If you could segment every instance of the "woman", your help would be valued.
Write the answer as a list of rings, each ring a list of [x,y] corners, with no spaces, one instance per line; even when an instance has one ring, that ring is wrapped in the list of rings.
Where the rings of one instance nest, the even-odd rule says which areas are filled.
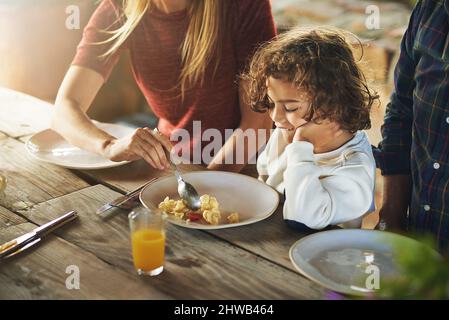
[[[86,112],[101,86],[108,78],[122,51],[129,50],[135,79],[154,112],[160,119],[158,129],[167,138],[183,128],[192,134],[194,121],[201,121],[201,130],[218,129],[223,136],[226,129],[269,129],[271,125],[269,117],[253,113],[243,99],[246,85],[244,81],[237,82],[238,77],[258,45],[274,37],[275,31],[269,0],[161,0],[123,1],[103,0],[91,18],[84,31],[84,35],[72,64],[66,75],[57,95],[55,112],[52,121],[52,128],[73,144],[87,150],[98,153],[113,161],[134,160],[142,158],[155,168],[165,170],[169,165],[163,148],[170,148],[168,141],[147,128],[139,128],[130,136],[118,139],[97,128],[87,116]],[[225,169],[221,162],[229,155],[235,154],[236,143],[242,131],[236,130],[207,166],[212,169]],[[191,148],[201,146],[200,137],[192,137]],[[243,164],[235,164],[226,168],[235,171],[242,169]],[[245,161],[255,155],[245,151]]]

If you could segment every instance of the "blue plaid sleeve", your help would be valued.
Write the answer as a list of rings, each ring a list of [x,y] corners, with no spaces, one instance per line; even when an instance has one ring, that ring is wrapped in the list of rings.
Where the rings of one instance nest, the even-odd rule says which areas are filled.
[[[394,79],[394,89],[389,103],[387,107],[383,126],[381,127],[382,135],[382,140],[378,147],[373,149],[374,154],[377,166],[380,168],[383,175],[405,174],[410,174],[410,155],[412,136],[413,104],[413,92],[415,85],[414,77],[416,64],[413,55],[413,50],[414,35],[418,26],[421,7],[422,2],[420,0],[414,9],[407,29],[401,42],[401,48],[399,59],[395,68]]]

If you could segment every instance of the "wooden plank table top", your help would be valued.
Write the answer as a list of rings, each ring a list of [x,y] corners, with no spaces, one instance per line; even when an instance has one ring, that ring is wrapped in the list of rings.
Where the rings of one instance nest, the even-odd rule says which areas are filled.
[[[8,181],[4,196],[0,196],[0,243],[10,240],[71,210],[77,210],[79,218],[48,236],[32,249],[0,263],[0,299],[183,299],[314,299],[323,297],[324,289],[296,272],[288,257],[288,252],[291,245],[303,236],[287,228],[283,223],[281,207],[269,218],[256,224],[241,227],[211,231],[193,230],[167,224],[166,258],[163,273],[156,277],[143,278],[137,275],[132,263],[129,227],[126,212],[119,211],[108,219],[102,219],[95,214],[96,209],[102,205],[154,178],[169,174],[152,169],[141,160],[119,167],[102,170],[70,170],[46,163],[39,162],[28,155],[23,142],[30,136],[48,127],[52,106],[44,101],[4,88],[0,88],[0,174],[6,177]],[[66,287],[68,266],[78,266],[80,275],[80,289],[70,289]],[[257,175],[253,166],[248,166],[242,173],[252,176]],[[186,172],[204,168],[184,165],[180,169]]]

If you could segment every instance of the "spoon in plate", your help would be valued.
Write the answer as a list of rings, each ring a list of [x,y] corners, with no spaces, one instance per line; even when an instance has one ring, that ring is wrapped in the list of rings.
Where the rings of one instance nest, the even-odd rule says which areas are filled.
[[[180,197],[188,208],[196,212],[201,206],[201,201],[198,193],[194,187],[189,183],[184,180],[178,169],[176,165],[172,160],[169,150],[168,150],[168,159],[170,163],[172,170],[173,170],[178,183],[178,187],[177,190]],[[160,133],[156,127],[152,132],[156,135],[160,135]]]

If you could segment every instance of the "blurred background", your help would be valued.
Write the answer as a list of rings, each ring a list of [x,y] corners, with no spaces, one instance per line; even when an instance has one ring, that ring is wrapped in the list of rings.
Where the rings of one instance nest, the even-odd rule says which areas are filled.
[[[81,38],[83,28],[99,1],[93,0],[0,0],[0,86],[11,88],[53,103],[59,86],[74,56],[77,45]],[[400,40],[406,28],[415,0],[377,1],[345,0],[271,0],[274,17],[280,33],[294,26],[331,25],[351,31],[363,41],[363,57],[361,61],[362,68],[368,80],[381,96],[381,105],[374,108],[372,114],[372,129],[368,131],[372,145],[377,145],[380,140],[380,128],[385,110],[393,84],[393,69],[398,57]],[[145,100],[134,82],[130,67],[128,55],[124,55],[116,67],[109,81],[104,85],[89,111],[90,116],[98,121],[127,123],[138,126],[155,120]],[[81,23],[80,29],[70,30],[65,27],[66,8],[71,5],[79,6]],[[376,14],[377,9],[379,14],[379,28],[369,28],[365,22]],[[373,228],[378,218],[377,212],[365,218],[364,227]],[[379,209],[381,199],[382,179],[378,173],[376,192],[376,202]],[[360,46],[355,46],[355,54],[358,58],[362,53]]]

